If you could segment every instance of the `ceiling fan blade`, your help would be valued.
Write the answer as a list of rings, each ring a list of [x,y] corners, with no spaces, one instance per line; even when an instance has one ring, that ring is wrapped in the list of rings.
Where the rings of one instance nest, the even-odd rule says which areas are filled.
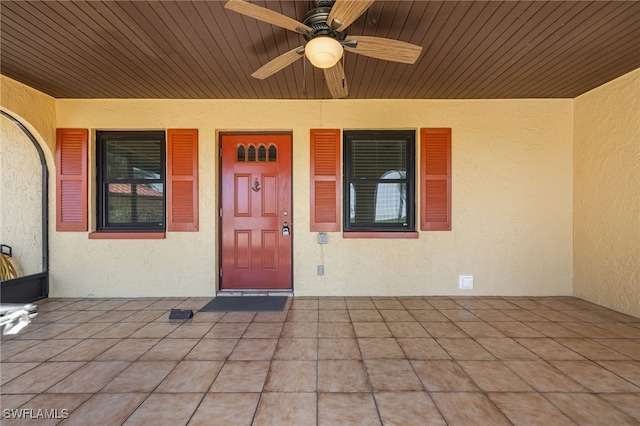
[[[250,75],[253,77],[259,79],[264,79],[279,71],[299,59],[304,55],[304,48],[300,46],[285,53],[279,56],[267,63]]]
[[[374,0],[336,0],[327,19],[327,24],[337,31],[342,31],[357,19],[370,7]],[[333,23],[334,19],[340,22]]]
[[[330,68],[323,69],[324,73],[325,80],[328,88],[333,98],[346,98],[348,94],[348,89],[345,76],[343,67],[341,62],[338,62],[336,65]]]
[[[224,7],[228,9],[253,18],[261,21],[303,34],[311,32],[311,28],[306,25],[291,18],[269,9],[241,0],[229,0]]]
[[[351,52],[374,58],[391,61],[412,64],[416,62],[422,51],[422,47],[417,45],[393,39],[389,39],[369,36],[348,36],[346,43],[353,40],[357,41],[356,47],[351,47],[345,44],[344,49]]]

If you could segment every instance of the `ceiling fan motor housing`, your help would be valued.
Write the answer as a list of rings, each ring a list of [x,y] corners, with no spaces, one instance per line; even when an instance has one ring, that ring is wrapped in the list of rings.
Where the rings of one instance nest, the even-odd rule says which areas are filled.
[[[304,34],[304,38],[308,41],[319,36],[328,36],[342,42],[346,36],[345,32],[337,31],[330,27],[326,22],[332,7],[325,5],[333,2],[319,1],[318,3],[319,7],[313,9],[308,12],[307,13],[304,18],[303,23],[312,29],[311,33]]]

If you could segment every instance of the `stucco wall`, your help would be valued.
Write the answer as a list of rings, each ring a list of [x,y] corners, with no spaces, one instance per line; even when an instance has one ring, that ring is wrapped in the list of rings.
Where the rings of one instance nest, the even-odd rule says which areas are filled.
[[[574,186],[574,292],[577,296],[614,309],[640,317],[640,70],[637,70],[579,97],[575,101]]]
[[[8,112],[28,128],[41,143],[45,152],[48,156],[47,161],[52,160],[51,153],[55,152],[56,105],[55,99],[38,91],[4,76],[0,74],[0,108]]]
[[[217,229],[218,131],[284,130],[293,132],[293,192],[294,286],[296,295],[572,295],[572,172],[573,100],[429,101],[347,100],[305,101],[129,100],[55,100],[56,127],[78,127],[94,129],[138,129],[199,128],[200,140],[200,231],[196,233],[167,233],[166,240],[89,240],[87,233],[58,233],[51,229],[51,296],[212,296],[217,287]],[[452,127],[453,139],[453,232],[421,232],[417,240],[343,239],[341,233],[330,233],[328,245],[317,245],[316,234],[309,231],[309,128],[418,129],[422,127]],[[474,289],[466,292],[457,289],[457,274],[474,274]],[[91,193],[90,227],[95,227],[95,193]],[[325,264],[325,276],[316,276],[316,265]],[[92,156],[90,175],[96,172]]]
[[[10,245],[22,275],[41,272],[43,270],[42,259],[41,185],[42,173],[39,157],[36,149],[23,131],[13,122],[3,116],[0,120],[0,243]],[[43,149],[50,173],[55,171],[53,165],[54,161],[51,150],[55,145],[55,102],[53,98],[4,76],[0,75],[0,108],[17,120],[29,130]],[[55,187],[50,179],[49,194],[55,194]]]
[[[344,240],[339,234],[331,235],[329,245],[322,247],[314,243],[315,235],[307,234],[300,237],[313,252],[301,273],[304,283],[309,282],[309,294],[325,291],[335,294],[423,294],[542,295],[570,294],[570,269],[566,263],[571,252],[570,229],[571,166],[570,161],[571,119],[571,101],[445,101],[397,102],[372,101],[347,105],[326,103],[320,127],[383,127],[451,127],[453,159],[453,232],[421,232],[419,240]],[[474,291],[457,290],[457,274],[474,274]],[[315,264],[324,258],[325,277],[315,277]]]
[[[105,129],[194,127],[200,130],[200,231],[196,233],[167,233],[167,240],[139,241],[89,241],[85,233],[54,234],[52,264],[52,295],[77,296],[213,295],[217,284],[217,132],[233,130],[287,130],[293,132],[294,254],[294,286],[296,295],[423,295],[446,294],[485,295],[570,295],[572,268],[572,100],[454,101],[319,101],[57,100],[57,126]],[[327,246],[317,245],[316,234],[309,231],[309,128],[416,128],[422,127],[452,127],[453,136],[453,232],[421,232],[418,240],[363,240],[343,239],[341,233],[330,233]],[[474,274],[475,289],[463,292],[457,289],[457,274]],[[316,265],[325,264],[325,276],[316,276]]]
[[[42,223],[41,219],[42,203],[42,177],[41,166],[38,154],[33,144],[24,132],[13,122],[4,116],[0,116],[0,243],[11,246],[14,259],[18,268],[17,271],[19,276],[43,272],[42,257]],[[25,170],[32,172],[25,175]]]

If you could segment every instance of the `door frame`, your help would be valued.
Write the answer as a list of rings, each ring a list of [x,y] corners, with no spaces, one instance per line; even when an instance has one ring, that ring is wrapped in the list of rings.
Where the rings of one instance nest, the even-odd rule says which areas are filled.
[[[224,289],[222,285],[223,279],[222,273],[223,257],[222,212],[223,201],[222,180],[223,173],[222,150],[222,140],[224,136],[231,135],[285,135],[290,137],[290,162],[289,166],[290,183],[289,187],[291,199],[291,206],[289,210],[291,219],[295,219],[295,215],[293,203],[293,187],[294,183],[293,170],[293,130],[288,130],[276,131],[272,130],[266,131],[251,130],[247,131],[236,130],[232,131],[219,131],[216,138],[218,151],[217,160],[217,172],[216,176],[217,180],[217,210],[216,214],[217,222],[217,267],[216,292],[228,292],[230,293],[248,291],[254,293],[267,292],[271,293],[280,292],[286,293],[294,291],[294,244],[293,237],[295,233],[294,220],[290,220],[291,234],[291,288],[287,289]]]

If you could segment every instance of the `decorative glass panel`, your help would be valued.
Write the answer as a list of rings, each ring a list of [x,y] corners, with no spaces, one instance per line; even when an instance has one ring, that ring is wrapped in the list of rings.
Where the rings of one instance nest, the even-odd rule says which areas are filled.
[[[248,149],[248,159],[247,161],[251,162],[255,162],[256,160],[256,150],[255,146],[251,145],[250,145]]]
[[[268,160],[269,162],[273,162],[277,161],[277,149],[274,145],[270,145],[268,152]]]
[[[246,150],[244,146],[243,145],[239,145],[237,148],[237,161],[240,162],[244,162],[246,158],[245,159],[246,154]]]
[[[258,149],[258,161],[261,162],[265,162],[266,160],[266,148],[264,145],[260,145]]]

